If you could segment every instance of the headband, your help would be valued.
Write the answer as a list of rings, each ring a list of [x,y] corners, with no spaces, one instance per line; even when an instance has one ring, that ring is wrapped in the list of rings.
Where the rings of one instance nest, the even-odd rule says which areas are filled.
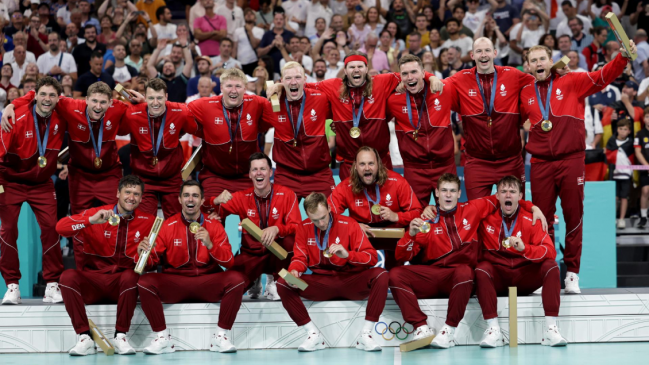
[[[351,55],[353,56],[348,56],[344,61],[345,66],[350,62],[356,61],[360,61],[367,65],[367,58],[361,55]]]

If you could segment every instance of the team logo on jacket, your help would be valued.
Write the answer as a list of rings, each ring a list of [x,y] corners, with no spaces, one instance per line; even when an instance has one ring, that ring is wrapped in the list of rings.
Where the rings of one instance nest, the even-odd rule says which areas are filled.
[[[578,177],[577,180],[577,184],[580,185],[584,185],[584,181],[585,179],[583,175],[582,177]]]
[[[107,130],[111,130],[113,126],[111,122],[110,121],[109,119],[106,123],[105,128]]]
[[[215,117],[215,124],[218,125],[222,125],[223,123],[223,118]]]
[[[393,202],[391,199],[391,198],[390,194],[387,194],[386,197],[386,205],[388,206],[392,206]]]
[[[311,119],[312,121],[316,121],[317,119],[318,118],[316,113],[314,109],[312,109],[311,112]]]
[[[528,98],[528,105],[533,105],[535,101],[535,100],[534,98],[530,98],[529,100]]]
[[[503,97],[507,95],[507,91],[505,89],[505,85],[503,84],[501,84],[500,91],[501,96],[503,96]]]
[[[174,239],[174,243],[173,241],[174,246],[182,246],[182,240],[180,239]]]
[[[341,103],[345,104],[349,104],[349,99],[347,98],[340,98]]]
[[[134,238],[134,242],[137,243],[138,243],[140,239],[140,235],[141,236],[139,231],[138,230],[135,234]]]
[[[86,130],[86,126],[85,126],[82,124],[78,124],[78,128],[79,130],[84,131]]]
[[[355,202],[355,206],[359,207],[362,206],[363,206],[363,200],[361,199],[356,199]]]
[[[518,231],[516,235],[516,237],[521,238],[522,234],[521,231]]]
[[[275,206],[272,211],[272,218],[275,219],[279,219],[279,215],[277,210]]]
[[[407,114],[408,112],[408,111],[407,107],[403,106],[405,107],[402,107],[402,113]]]
[[[340,241],[339,237],[336,237],[335,242],[335,244],[339,244],[340,242]]]
[[[58,124],[55,124],[54,127],[53,135],[56,135],[58,132]]]
[[[488,233],[493,234],[495,231],[494,227],[493,227],[489,225],[488,225],[486,229]]]
[[[441,110],[442,107],[441,104],[437,98],[436,98],[434,102],[434,109],[437,111]]]
[[[176,133],[176,131],[174,123],[171,123],[170,126],[169,133],[172,135]]]
[[[466,219],[467,218],[464,218],[462,223],[465,230],[469,230],[471,227],[471,226]]]
[[[438,235],[443,233],[443,229],[441,227],[437,227],[434,232],[437,236]]]
[[[477,94],[476,90],[474,89],[469,89],[468,94],[470,96],[476,96]]]
[[[250,127],[251,126],[253,122],[252,121],[251,115],[249,114],[247,114],[246,121],[247,119],[247,123]]]
[[[110,237],[111,239],[111,232],[109,231],[104,231],[104,237],[109,239]]]
[[[251,209],[248,209],[247,212],[247,216],[251,217],[255,217],[255,211]]]
[[[374,102],[374,100],[373,96],[369,96],[368,98],[368,102],[371,104],[375,103]]]
[[[139,134],[148,134],[148,128],[146,127],[140,127],[139,130]]]
[[[286,117],[283,115],[279,115],[278,117],[278,121],[279,123],[283,123],[286,122]]]
[[[307,245],[311,246],[315,246],[316,245],[316,241],[315,238],[309,238],[307,241]]]
[[[25,138],[33,138],[33,131],[26,131]]]
[[[557,100],[562,100],[563,98],[563,96],[560,89],[557,88],[556,91],[556,96]]]

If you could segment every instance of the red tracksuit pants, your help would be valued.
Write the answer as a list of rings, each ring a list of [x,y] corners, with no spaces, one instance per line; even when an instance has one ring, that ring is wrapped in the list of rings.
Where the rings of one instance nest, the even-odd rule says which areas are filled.
[[[89,330],[89,325],[84,304],[104,304],[117,303],[117,316],[115,330],[127,333],[136,307],[138,294],[137,283],[140,276],[131,269],[115,273],[99,273],[95,272],[69,269],[62,274],[59,284],[66,309],[71,319],[75,332],[79,334]]]
[[[19,258],[17,249],[18,229],[18,223],[21,207],[25,201],[29,204],[35,215],[41,230],[42,258],[42,265],[43,277],[46,282],[58,282],[64,267],[63,267],[59,236],[55,229],[57,222],[57,203],[53,183],[49,178],[44,184],[30,185],[9,182],[0,182],[4,189],[4,193],[0,194],[0,272],[6,284],[17,284],[21,278]],[[29,232],[23,232],[26,238]]]
[[[512,157],[495,161],[484,160],[472,157],[467,154],[464,170],[464,176],[465,188],[468,200],[471,200],[492,195],[493,186],[502,178],[509,175],[513,175],[519,178],[525,187],[525,169],[522,155],[518,154]]]
[[[418,168],[406,166],[404,168],[404,178],[407,180],[423,207],[430,205],[431,193],[437,203],[437,201],[434,192],[437,187],[437,183],[440,176],[445,173],[451,173],[456,175],[457,171],[454,158],[445,163],[440,164],[432,168]]]
[[[560,292],[561,288],[559,267],[554,259],[546,259],[540,262],[513,269],[500,265],[495,265],[488,261],[482,261],[478,263],[475,272],[477,295],[485,320],[497,317],[497,295],[507,296],[509,287],[516,286],[518,295],[529,295],[542,286],[542,302],[546,316],[558,316],[560,303]]]
[[[192,277],[188,277],[180,275],[159,273],[146,274],[141,277],[138,282],[139,291],[142,308],[149,321],[154,332],[159,332],[166,329],[166,325],[162,303],[200,302],[215,303],[221,301],[220,305],[218,327],[225,329],[231,329],[238,313],[244,292],[246,279],[244,275],[235,271],[228,271]]]
[[[299,326],[303,326],[311,321],[306,308],[300,297],[314,301],[321,301],[345,299],[350,300],[363,300],[368,298],[365,319],[373,322],[377,322],[384,308],[387,296],[388,280],[388,272],[381,268],[371,268],[361,272],[351,273],[335,273],[335,275],[328,275],[318,274],[302,275],[301,279],[309,285],[305,291],[292,287],[280,278],[277,283],[277,289],[284,307],[294,322]]]
[[[145,191],[142,196],[142,200],[139,206],[139,209],[147,213],[157,216],[158,208],[158,202],[160,202],[165,219],[166,219],[176,214],[181,211],[181,206],[178,197],[178,189],[174,192],[163,192],[151,190],[151,186],[147,184]]]
[[[446,325],[457,327],[462,319],[472,292],[474,275],[473,269],[467,265],[462,265],[455,267],[441,267],[425,265],[411,265],[397,267],[389,272],[389,285],[394,299],[401,310],[404,320],[416,328],[426,324],[427,316],[420,308],[417,300],[444,297],[449,297]]]
[[[201,178],[199,173],[199,178],[205,192],[204,196],[209,197],[213,196],[218,197],[225,189],[232,193],[252,187],[252,182],[247,173],[240,177],[228,179],[220,176],[208,175],[205,179]]]
[[[549,222],[553,222],[556,209],[557,198],[561,198],[561,205],[566,226],[564,261],[568,271],[579,274],[582,248],[583,220],[584,206],[583,207],[584,193],[585,163],[583,158],[566,160],[536,162],[532,163],[530,175],[532,198],[534,205],[538,206]],[[555,238],[554,225],[549,223],[548,232],[554,242]]]
[[[274,178],[274,183],[287,187],[296,193],[298,199],[303,199],[313,192],[317,192],[325,194],[326,197],[329,197],[335,187],[335,183],[333,178],[333,174],[330,168],[326,168],[310,175],[304,175],[296,174],[282,167],[278,166],[275,171]]]
[[[255,280],[259,278],[263,274],[272,274],[276,281],[278,278],[278,272],[282,269],[287,269],[293,256],[292,251],[285,260],[281,260],[276,256],[270,252],[258,256],[242,251],[234,257],[234,265],[230,270],[242,273],[247,279],[245,287],[246,290],[252,286]]]

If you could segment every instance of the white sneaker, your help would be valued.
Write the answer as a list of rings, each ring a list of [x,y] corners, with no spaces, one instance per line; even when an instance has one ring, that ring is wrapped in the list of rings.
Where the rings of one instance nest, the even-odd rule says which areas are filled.
[[[562,337],[556,325],[551,325],[546,331],[542,340],[541,345],[546,346],[556,347],[561,346],[567,346],[567,340]]]
[[[618,219],[617,222],[617,228],[620,229],[625,229],[626,227],[626,223],[624,219]]]
[[[533,294],[542,295],[542,287],[543,289],[542,285],[541,287],[533,292]]]
[[[417,340],[428,337],[432,336],[435,334],[433,330],[427,325],[422,325],[415,330],[415,333],[413,337],[413,340]]]
[[[120,333],[113,339],[113,344],[115,349],[115,353],[122,355],[134,355],[136,352],[134,348],[130,344],[127,339],[125,334]]]
[[[381,346],[376,343],[372,337],[372,331],[363,331],[359,340],[357,340],[356,348],[362,350],[370,352],[373,351],[380,351],[382,350]]]
[[[75,356],[80,356],[93,355],[97,353],[94,341],[86,334],[80,335],[77,343],[69,352],[70,355]]]
[[[248,294],[250,299],[258,299],[262,291],[262,284],[260,278],[257,278],[254,283],[252,287],[248,290]]]
[[[157,335],[151,342],[149,346],[143,349],[143,353],[147,354],[156,355],[175,352],[175,348],[171,341],[170,336],[167,337],[163,335]]]
[[[46,288],[45,293],[43,300],[44,303],[59,303],[63,302],[62,294],[58,285],[58,283],[54,282],[50,283],[48,283]]]
[[[455,346],[454,335],[454,330],[447,325],[445,325],[439,332],[430,344],[434,348],[443,349],[447,349]]]
[[[264,294],[265,297],[270,300],[277,301],[281,299],[278,293],[276,283],[275,281],[267,281],[266,288]]]
[[[307,339],[298,347],[298,351],[303,352],[310,352],[326,348],[325,347],[325,343],[324,336],[319,332],[312,332],[308,334]]]
[[[7,290],[2,301],[2,304],[21,304],[22,301],[18,284],[10,284],[7,286]]]
[[[580,294],[581,292],[579,285],[579,278],[577,274],[568,271],[566,277],[564,281],[565,285],[564,293],[567,294]]]
[[[214,352],[229,353],[235,352],[237,351],[236,347],[232,344],[225,334],[219,333],[218,335],[214,334],[211,339],[210,351]]]
[[[493,348],[500,347],[505,345],[505,343],[500,327],[491,327],[486,330],[485,331],[479,347],[486,348]]]

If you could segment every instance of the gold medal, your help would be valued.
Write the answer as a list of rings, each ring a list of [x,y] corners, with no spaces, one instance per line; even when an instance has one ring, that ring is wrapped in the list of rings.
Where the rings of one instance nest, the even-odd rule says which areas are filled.
[[[419,227],[419,231],[422,233],[426,234],[430,231],[431,227],[431,226],[429,222],[425,222]]]
[[[102,159],[101,159],[98,157],[97,156],[94,160],[94,164],[95,168],[99,169],[100,167],[101,169],[102,163]]]
[[[323,256],[326,258],[330,258],[334,255],[331,253],[330,253],[328,249],[324,249],[326,250],[323,250]]]
[[[151,164],[152,166],[156,166],[158,162],[158,158],[154,156],[152,159]]]
[[[349,132],[351,137],[355,139],[360,137],[361,133],[361,131],[359,127],[352,127]]]
[[[232,145],[230,145],[229,150],[229,154],[231,154],[232,150]]]
[[[108,222],[111,226],[118,226],[120,222],[120,217],[117,215],[111,215],[113,216],[109,217]]]
[[[190,232],[194,234],[198,232],[201,226],[198,222],[192,222],[189,226],[189,228]]]
[[[418,134],[419,130],[417,129],[413,131],[413,136],[415,141],[417,141],[418,138]]]
[[[488,117],[488,127],[491,127],[492,125],[492,118],[490,117]]]
[[[297,141],[295,138],[293,142],[293,147],[296,147],[297,145]]]
[[[47,163],[47,160],[45,156],[39,156],[37,162],[38,160],[38,165],[41,169],[42,168],[46,167]]]
[[[373,204],[371,208],[371,212],[375,215],[380,215],[381,206],[378,204]]]
[[[508,238],[502,241],[502,246],[507,249],[509,249],[511,247],[510,242],[510,238]]]
[[[553,126],[552,122],[548,120],[544,120],[541,124],[541,127],[544,132],[548,132],[548,131],[552,130]]]

